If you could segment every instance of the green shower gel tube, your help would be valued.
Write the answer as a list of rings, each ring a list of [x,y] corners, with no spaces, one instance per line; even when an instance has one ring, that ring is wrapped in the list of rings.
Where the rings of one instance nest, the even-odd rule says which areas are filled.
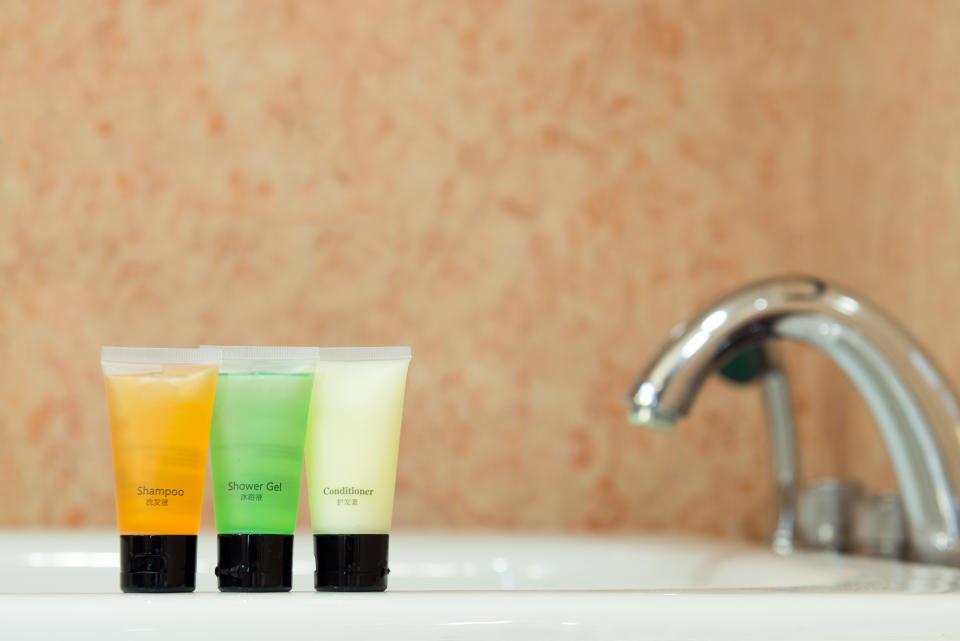
[[[296,523],[305,434],[314,376],[316,350],[309,348],[222,347],[223,363],[218,377],[211,429],[211,453],[216,527],[218,534],[218,564],[216,570],[220,591],[287,591],[291,590],[293,533]]]

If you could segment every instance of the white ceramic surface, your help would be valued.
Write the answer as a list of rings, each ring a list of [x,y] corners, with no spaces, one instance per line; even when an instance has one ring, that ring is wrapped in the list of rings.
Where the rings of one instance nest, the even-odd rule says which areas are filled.
[[[294,592],[287,594],[222,594],[215,591],[213,533],[201,533],[198,563],[198,591],[194,594],[124,595],[118,589],[117,535],[111,533],[8,532],[0,534],[0,639],[42,638],[47,639],[322,639],[895,639],[960,638],[960,570],[808,553],[781,558],[762,548],[673,537],[624,538],[400,533],[392,535],[390,589],[387,593],[335,594],[312,592],[312,541],[308,532],[298,533],[295,547]]]

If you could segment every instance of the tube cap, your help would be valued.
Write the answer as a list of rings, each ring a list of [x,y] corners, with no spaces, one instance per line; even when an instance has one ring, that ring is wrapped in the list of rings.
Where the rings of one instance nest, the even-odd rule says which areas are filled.
[[[121,535],[121,550],[120,554],[121,570],[121,588],[123,592],[193,592],[196,584],[196,559],[197,539],[196,535]]]
[[[220,534],[218,538],[218,564],[215,570],[221,592],[283,592],[292,590],[293,535],[255,534]]]
[[[381,591],[386,590],[389,571],[387,566],[389,534],[324,534],[314,536],[314,542],[316,562],[315,585],[317,591],[346,591],[350,592]]]

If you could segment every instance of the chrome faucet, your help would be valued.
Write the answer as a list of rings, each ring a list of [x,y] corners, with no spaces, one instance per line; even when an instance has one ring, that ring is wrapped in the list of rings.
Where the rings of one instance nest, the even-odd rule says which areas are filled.
[[[717,301],[689,323],[674,330],[665,346],[645,369],[627,396],[630,421],[651,427],[669,427],[686,415],[705,378],[743,350],[757,345],[768,351],[772,339],[791,339],[818,347],[846,373],[864,398],[880,430],[894,468],[907,520],[912,559],[960,567],[960,409],[950,385],[912,337],[871,303],[847,291],[810,277],[784,277],[754,283]],[[792,528],[792,504],[795,487],[795,451],[786,382],[780,367],[772,366],[763,377],[768,419],[787,422],[783,425],[771,425],[774,441],[781,492],[781,520],[777,535],[784,538],[783,528]]]

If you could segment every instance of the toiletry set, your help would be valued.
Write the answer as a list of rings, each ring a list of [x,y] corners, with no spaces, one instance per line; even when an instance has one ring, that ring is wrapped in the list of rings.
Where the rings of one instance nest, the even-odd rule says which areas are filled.
[[[411,354],[409,347],[365,347],[353,348],[204,346],[195,349],[103,347],[101,355],[110,421],[118,522],[121,539],[121,587],[124,592],[189,592],[195,589],[196,553],[208,448],[210,452],[218,549],[217,575],[220,591],[263,592],[289,591],[292,586],[293,533],[296,526],[301,470],[305,462],[316,563],[315,586],[318,591],[381,591],[386,588],[388,551],[406,376]]]

